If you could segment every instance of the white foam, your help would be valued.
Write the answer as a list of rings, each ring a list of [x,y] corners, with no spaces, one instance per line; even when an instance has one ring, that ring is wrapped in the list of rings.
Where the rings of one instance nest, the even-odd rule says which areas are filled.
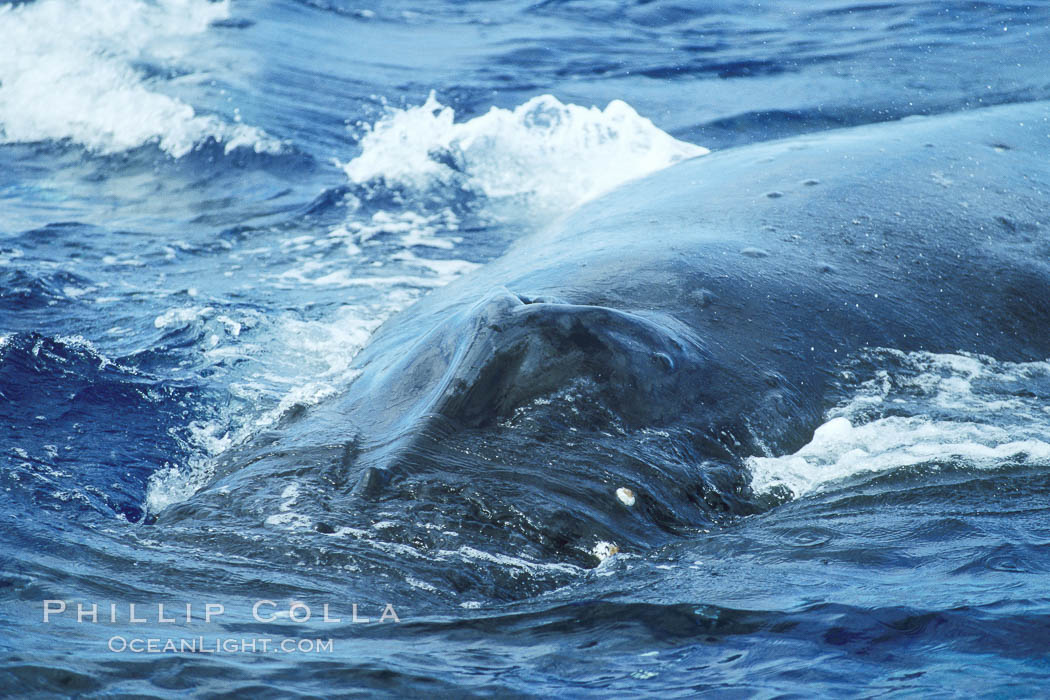
[[[273,332],[281,343],[264,359],[271,371],[261,377],[254,373],[244,383],[234,382],[229,387],[231,396],[249,408],[271,399],[276,386],[280,397],[272,407],[257,413],[247,408],[189,424],[184,439],[178,436],[189,456],[184,464],[168,465],[152,474],[147,486],[146,509],[155,513],[170,505],[186,500],[212,479],[216,458],[231,447],[243,443],[258,431],[273,425],[294,406],[312,406],[331,396],[357,376],[350,366],[351,360],[368,338],[379,320],[366,318],[361,310],[353,307],[345,307],[327,322],[308,322],[289,316],[275,320]],[[191,323],[214,314],[211,308],[190,307],[172,309],[157,318],[157,327]],[[209,351],[209,355],[247,357],[254,348],[240,341],[234,348],[222,347]],[[231,339],[236,338],[244,324],[225,317],[219,317]],[[298,527],[301,522],[283,519],[272,524],[289,524]]]
[[[343,166],[349,178],[357,184],[380,180],[424,191],[436,184],[462,186],[493,198],[528,196],[544,207],[567,208],[592,198],[625,182],[654,172],[686,158],[708,153],[705,148],[674,139],[621,100],[611,101],[604,110],[563,103],[550,95],[537,96],[512,110],[493,107],[485,114],[457,124],[452,108],[442,105],[432,93],[423,106],[394,111],[367,129],[361,141],[361,154]]]
[[[797,497],[814,492],[835,481],[866,472],[878,472],[914,466],[950,464],[977,469],[991,469],[1019,463],[1050,463],[1050,413],[1047,408],[1050,391],[1050,362],[1002,363],[987,357],[971,355],[941,355],[884,350],[875,353],[876,363],[883,361],[890,367],[876,371],[874,378],[857,385],[854,394],[829,413],[827,421],[815,431],[812,441],[792,455],[752,458],[748,461],[756,493],[784,487]]]
[[[188,451],[191,456],[188,464],[183,467],[176,465],[166,465],[152,474],[148,482],[145,503],[147,512],[156,513],[173,504],[183,501],[202,487],[210,480],[214,472],[213,459],[234,444],[234,440],[229,431],[217,422],[211,421],[195,421],[188,426]]]
[[[422,290],[443,285],[478,266],[474,263],[458,259],[421,257],[413,251],[452,250],[463,239],[458,235],[459,219],[452,211],[446,209],[434,214],[422,214],[409,210],[396,212],[378,211],[368,217],[358,218],[352,213],[346,221],[320,237],[304,235],[282,243],[282,252],[300,254],[292,259],[293,265],[272,278],[275,285],[281,288],[294,288],[303,285],[334,288],[369,287],[384,291],[399,287],[410,287]],[[317,255],[318,249],[333,251],[338,246],[345,246],[345,255]],[[374,274],[377,267],[395,274]],[[389,250],[391,244],[402,249],[392,254]],[[393,261],[404,265],[388,265]]]
[[[295,530],[308,530],[311,524],[310,519],[303,515],[297,513],[285,511],[268,516],[265,520],[266,524],[274,526],[282,526],[286,529]]]
[[[436,587],[424,581],[409,576],[405,576],[405,581],[412,587],[432,593],[438,593],[439,591]]]
[[[436,259],[419,257],[410,251],[403,251],[393,255],[392,259],[428,270],[436,276],[435,282],[439,285],[447,284],[458,277],[480,267],[480,265],[467,261],[455,259]]]
[[[120,0],[39,0],[24,5],[0,5],[0,142],[5,143],[68,139],[98,153],[111,154],[154,143],[174,157],[180,157],[210,138],[224,143],[227,152],[241,146],[276,153],[283,147],[258,128],[225,122],[216,116],[198,114],[193,107],[158,90],[160,81],[147,79],[134,66],[144,59],[176,67],[193,49],[187,39],[205,32],[211,22],[229,17],[229,3],[200,0]]]
[[[13,260],[24,257],[24,251],[18,248],[10,248],[12,249],[0,250],[0,265],[9,265]]]
[[[343,236],[352,238],[356,245],[366,245],[375,243],[374,239],[381,234],[398,235],[401,245],[407,248],[418,246],[446,249],[451,249],[463,239],[451,234],[458,230],[459,222],[454,213],[446,209],[436,214],[425,215],[410,211],[393,212],[377,211],[367,220],[350,220],[343,226],[331,231],[330,237]]]
[[[154,320],[154,326],[159,329],[169,328],[175,326],[185,326],[199,319],[206,319],[215,313],[213,307],[183,307],[181,308],[172,308],[157,316]]]
[[[78,334],[79,335],[60,335],[55,337],[55,341],[69,348],[80,350],[92,356],[98,363],[98,369],[103,370],[110,367],[115,368],[127,374],[139,374],[136,369],[115,362],[101,352],[93,342]],[[36,356],[40,349],[39,341],[33,351]]]
[[[607,560],[619,553],[619,547],[614,543],[603,541],[598,541],[592,549],[592,554],[602,562]]]
[[[466,561],[479,561],[497,564],[510,569],[517,569],[532,573],[554,573],[574,575],[585,574],[585,570],[571,564],[549,563],[537,562],[511,554],[486,552],[469,546],[461,546],[456,550],[439,550],[436,557],[442,559],[459,558]]]

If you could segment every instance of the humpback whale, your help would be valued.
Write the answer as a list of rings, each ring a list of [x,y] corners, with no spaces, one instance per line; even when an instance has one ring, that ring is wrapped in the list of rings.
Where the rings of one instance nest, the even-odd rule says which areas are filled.
[[[462,542],[591,566],[611,551],[656,546],[669,538],[765,507],[748,488],[747,456],[784,454],[806,444],[821,421],[842,362],[865,348],[978,353],[1013,362],[1050,358],[1050,102],[1036,102],[870,125],[736,148],[693,159],[621,187],[515,244],[499,259],[432,293],[380,327],[354,361],[360,374],[338,397],[290,412],[279,425],[220,458],[214,481],[189,501],[159,514],[162,522],[239,509],[265,514],[290,478],[313,484],[302,515],[322,534],[388,517],[397,522],[382,535],[425,548],[438,531],[456,530]]]

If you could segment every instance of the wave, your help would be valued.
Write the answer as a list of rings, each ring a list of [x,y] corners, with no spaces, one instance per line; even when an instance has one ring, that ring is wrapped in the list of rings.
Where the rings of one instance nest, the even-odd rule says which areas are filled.
[[[1011,363],[969,354],[906,353],[882,348],[860,359],[845,374],[846,397],[827,415],[828,420],[816,430],[810,442],[793,454],[777,457],[754,457],[749,460],[753,490],[801,497],[853,476],[909,468],[947,466],[968,469],[995,469],[1027,464],[1050,464],[1050,362]]]
[[[205,32],[212,23],[229,20],[230,2],[209,2],[205,0],[132,0],[115,4],[104,0],[41,0],[30,4],[0,7],[0,143],[70,141],[98,154],[120,153],[151,143],[176,159],[209,141],[222,143],[227,153],[243,147],[261,153],[279,153],[285,146],[255,126],[227,122],[215,115],[198,113],[192,106],[161,91],[174,83],[170,76],[166,82],[149,72],[173,76],[183,83],[200,76],[186,66],[196,36]],[[148,69],[155,63],[164,69]]]
[[[578,205],[631,180],[642,177],[684,159],[708,153],[708,149],[673,138],[621,100],[613,100],[603,109],[563,103],[551,95],[536,96],[511,110],[493,107],[485,114],[456,123],[454,109],[440,103],[433,92],[422,106],[394,110],[373,125],[364,127],[360,154],[343,166],[352,183],[383,182],[422,191],[449,186],[491,198],[527,197],[533,205],[548,209],[563,209]]]
[[[89,341],[80,336],[49,337],[35,333],[0,336],[0,442],[6,446],[0,454],[1,487],[11,499],[51,511],[101,513],[135,522],[141,518],[147,482],[152,472],[181,454],[178,431],[170,429],[186,416],[193,388],[149,375],[103,354]]]

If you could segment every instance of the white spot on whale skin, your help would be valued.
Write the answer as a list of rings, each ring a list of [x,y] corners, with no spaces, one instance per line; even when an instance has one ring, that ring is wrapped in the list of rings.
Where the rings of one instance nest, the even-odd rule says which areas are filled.
[[[632,507],[636,502],[636,496],[632,490],[624,487],[621,487],[616,490],[616,495],[620,502],[628,507]]]
[[[748,247],[741,249],[740,254],[754,258],[762,258],[771,256],[769,252],[763,249],[755,247]]]

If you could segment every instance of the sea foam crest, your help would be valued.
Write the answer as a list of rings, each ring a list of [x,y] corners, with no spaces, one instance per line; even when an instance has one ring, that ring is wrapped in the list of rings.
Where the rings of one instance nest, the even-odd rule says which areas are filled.
[[[229,17],[229,1],[211,3],[205,0],[120,0],[38,0],[32,3],[0,6],[0,142],[9,143],[67,139],[100,154],[116,153],[154,142],[172,157],[180,157],[210,138],[225,144],[227,152],[242,146],[268,152],[280,151],[282,145],[255,127],[225,122],[216,116],[198,114],[192,106],[155,90],[160,80],[145,78],[135,64],[147,60],[174,67],[193,49],[189,39],[204,32],[212,22]]]
[[[815,431],[812,441],[793,454],[777,457],[754,457],[749,460],[753,489],[759,493],[786,488],[797,498],[821,489],[831,482],[858,474],[925,465],[951,464],[973,469],[988,469],[1050,460],[1050,362],[1009,363],[982,356],[879,350],[870,354],[876,368],[873,377],[859,383],[851,395],[827,415],[828,420]]]
[[[706,154],[709,150],[671,137],[623,101],[613,100],[603,109],[563,103],[551,95],[537,96],[511,110],[493,107],[487,113],[466,121],[456,122],[453,108],[440,104],[433,91],[423,106],[391,110],[386,117],[365,128],[360,155],[343,166],[351,181],[359,184],[380,180],[422,190],[438,185],[458,185],[491,198],[527,196],[540,206],[563,208],[589,200],[625,182],[654,172],[685,158]]]

